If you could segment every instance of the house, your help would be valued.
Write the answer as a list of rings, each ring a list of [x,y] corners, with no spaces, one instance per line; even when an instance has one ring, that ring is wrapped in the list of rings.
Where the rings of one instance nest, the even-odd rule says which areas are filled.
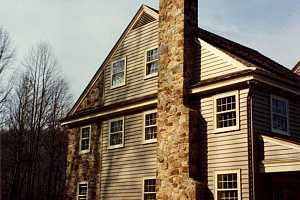
[[[136,14],[67,116],[61,122],[69,129],[68,139],[66,199],[125,199],[159,199],[163,200],[212,199],[242,200],[249,199],[300,199],[300,78],[297,74],[256,51],[212,33],[198,27],[198,2],[190,0],[180,0],[174,1],[160,0],[160,12],[143,4]]]

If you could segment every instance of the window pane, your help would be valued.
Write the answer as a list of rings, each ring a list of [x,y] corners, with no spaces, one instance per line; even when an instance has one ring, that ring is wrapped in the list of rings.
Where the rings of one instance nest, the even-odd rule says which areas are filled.
[[[278,130],[287,131],[287,118],[285,117],[280,116],[275,114],[273,114],[273,128]]]
[[[146,71],[146,75],[153,74],[153,73],[157,73],[158,71],[158,61],[152,61],[154,62],[147,63]]]
[[[119,120],[117,121],[112,121],[111,124],[111,133],[121,131],[123,130],[123,120]]]
[[[122,134],[124,133],[120,132],[116,132],[118,133],[111,133],[110,136],[110,146],[121,144],[122,144]]]
[[[112,77],[112,86],[114,86],[121,85],[124,81],[124,73],[116,73],[118,74],[114,74]]]
[[[144,194],[144,200],[156,200],[156,194]]]
[[[145,128],[145,140],[153,139],[157,138],[157,127],[155,126],[156,127],[151,127]]]
[[[88,150],[89,148],[89,139],[82,139],[81,142],[81,150]]]
[[[82,128],[81,130],[82,136],[81,134],[81,138],[88,138],[90,133],[90,127],[85,127],[87,128]]]
[[[217,100],[217,112],[221,112],[229,110],[232,110],[236,108],[236,100],[234,95],[232,96],[226,97],[218,99]]]
[[[151,61],[159,59],[158,58],[158,48],[157,48],[147,51],[147,62],[151,62]]]
[[[225,127],[236,126],[236,112],[234,111],[230,111],[232,112],[220,113],[222,114],[217,114],[217,128],[221,128]]]
[[[237,200],[238,198],[238,192],[237,190],[233,190],[231,191],[218,191],[218,200]]]
[[[125,61],[126,60],[120,60],[120,61],[113,63],[113,68],[112,73],[114,74],[119,73],[124,71]]]
[[[145,121],[145,125],[147,126],[151,125],[155,125],[156,123],[156,113],[152,113],[150,114],[146,114]]]

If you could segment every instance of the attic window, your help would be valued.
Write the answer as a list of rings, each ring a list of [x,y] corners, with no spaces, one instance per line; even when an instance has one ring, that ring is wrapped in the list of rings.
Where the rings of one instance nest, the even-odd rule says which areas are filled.
[[[133,29],[133,30],[143,26],[151,22],[155,21],[155,18],[154,18],[148,14],[147,13],[143,13],[139,20],[136,22],[132,29]]]

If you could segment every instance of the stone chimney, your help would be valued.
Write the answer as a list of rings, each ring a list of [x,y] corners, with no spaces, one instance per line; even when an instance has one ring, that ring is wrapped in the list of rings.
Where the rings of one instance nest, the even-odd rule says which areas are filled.
[[[198,194],[198,185],[193,174],[193,169],[200,171],[200,169],[193,167],[193,141],[192,130],[195,126],[193,124],[192,118],[194,111],[189,108],[189,102],[187,101],[188,93],[187,89],[192,78],[192,70],[194,63],[196,47],[196,35],[198,27],[198,4],[197,0],[160,0],[159,23],[160,67],[159,71],[158,102],[158,122],[157,177],[158,181],[157,186],[157,200],[186,200],[199,199]]]

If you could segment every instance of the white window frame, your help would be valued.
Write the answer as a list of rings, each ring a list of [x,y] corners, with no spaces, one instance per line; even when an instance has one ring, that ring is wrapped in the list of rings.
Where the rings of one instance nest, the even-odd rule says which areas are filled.
[[[125,57],[123,58],[121,58],[112,62],[110,68],[110,80],[111,78],[110,85],[111,89],[117,88],[122,86],[126,85],[126,79],[127,63],[127,58]],[[113,86],[112,83],[113,85],[113,64],[121,61],[124,60],[124,79],[122,83],[118,85]]]
[[[220,94],[215,95],[213,98],[213,104],[214,110],[213,114],[214,124],[214,133],[224,132],[231,131],[239,130],[240,128],[240,113],[239,106],[240,108],[239,92],[237,89],[236,91],[232,91]],[[236,125],[234,126],[219,128],[217,128],[217,99],[228,97],[229,96],[235,96],[236,100]]]
[[[124,127],[125,129],[125,117],[123,116],[121,117],[120,117],[109,120],[109,124],[107,125],[109,125],[108,140],[108,149],[114,149],[124,147],[124,138],[125,132]],[[122,126],[123,126],[122,129],[122,143],[120,144],[114,145],[110,145],[111,128],[111,123],[117,121],[118,121],[121,120],[123,121]]]
[[[144,79],[146,79],[157,76],[158,74],[158,72],[150,74],[147,75],[147,64],[150,63],[150,62],[147,62],[147,52],[155,49],[158,49],[159,52],[158,46],[156,46],[145,50],[145,54],[144,61],[145,65],[144,66]],[[159,61],[159,59],[156,60],[152,61],[151,62]]]
[[[143,177],[142,180],[142,200],[144,200],[144,195],[145,193],[144,192],[145,180],[154,179],[156,179],[157,182],[157,177],[153,176],[148,176],[150,177]],[[157,192],[154,193],[157,194]]]
[[[91,141],[92,129],[91,125],[86,125],[88,126],[84,126],[80,127],[80,133],[79,146],[79,150],[80,154],[82,154],[89,153],[90,151],[91,145]],[[90,132],[89,130],[89,148],[85,150],[83,150],[81,149],[82,137],[82,129],[83,129],[85,128],[89,128]]]
[[[79,200],[79,186],[82,184],[86,184],[87,185],[87,189],[86,200],[88,200],[88,194],[89,192],[88,191],[89,185],[87,181],[80,181],[82,182],[78,182],[77,185],[76,199]]]
[[[156,113],[157,116],[157,111],[156,109],[154,110],[145,111],[143,114],[143,144],[147,144],[157,142],[157,138],[153,139],[146,140],[145,137],[146,139],[146,124],[145,126],[146,115]],[[156,120],[156,125],[152,125],[148,127],[152,127],[156,126],[157,128],[157,117]]]
[[[277,133],[285,135],[290,135],[289,128],[289,101],[286,99],[272,94],[271,96],[270,94],[270,111],[271,117],[270,115],[271,121],[271,131]],[[283,117],[286,117],[287,119],[287,131],[284,131],[276,129],[273,128],[273,108],[272,110],[273,99],[276,99],[282,101],[286,103],[287,115]],[[278,114],[277,112],[276,114]]]
[[[215,171],[214,182],[214,189],[215,193],[214,191],[215,200],[218,200],[218,191],[223,191],[230,190],[232,189],[218,189],[217,185],[218,183],[218,178],[217,180],[218,176],[217,178],[218,175],[233,174],[237,174],[237,184],[238,196],[238,200],[241,200],[241,171],[240,169],[237,169],[233,170],[229,170],[219,171]]]

